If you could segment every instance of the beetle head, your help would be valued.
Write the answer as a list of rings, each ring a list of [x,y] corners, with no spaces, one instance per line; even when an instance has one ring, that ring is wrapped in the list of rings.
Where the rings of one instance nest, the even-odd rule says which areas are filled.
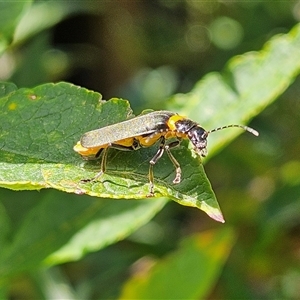
[[[208,132],[199,125],[197,125],[190,129],[187,133],[190,140],[194,146],[194,149],[196,153],[203,157],[205,157],[207,154],[207,142]]]

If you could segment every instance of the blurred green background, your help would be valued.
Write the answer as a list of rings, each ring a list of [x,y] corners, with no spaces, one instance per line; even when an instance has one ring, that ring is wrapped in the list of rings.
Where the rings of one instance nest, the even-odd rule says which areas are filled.
[[[164,101],[175,93],[187,93],[200,78],[209,72],[222,70],[229,59],[236,55],[258,50],[275,34],[288,32],[300,19],[300,1],[128,1],[37,1],[23,14],[12,45],[4,51],[0,59],[0,80],[13,82],[19,87],[32,87],[45,82],[67,81],[100,92],[105,100],[114,97],[129,99],[136,115],[146,108],[160,109],[164,107]],[[161,257],[174,250],[183,236],[221,227],[234,228],[236,239],[228,259],[207,299],[300,299],[300,140],[299,136],[300,120],[300,80],[296,80],[280,98],[252,121],[251,126],[260,131],[260,137],[256,139],[247,134],[241,136],[206,164],[205,168],[226,219],[225,225],[217,223],[198,210],[181,206],[172,201],[148,223],[135,232],[128,238],[104,249],[88,255],[78,262],[68,263],[52,269],[46,274],[33,273],[31,277],[19,276],[10,288],[11,299],[32,299],[40,295],[37,287],[46,286],[50,275],[67,286],[65,295],[86,295],[92,299],[116,298],[123,283],[132,271],[133,265],[143,269],[143,261],[155,257]],[[52,191],[43,191],[39,194],[21,193],[2,191],[1,196],[7,210],[10,205],[20,206],[20,219],[23,206],[34,205],[39,198]]]

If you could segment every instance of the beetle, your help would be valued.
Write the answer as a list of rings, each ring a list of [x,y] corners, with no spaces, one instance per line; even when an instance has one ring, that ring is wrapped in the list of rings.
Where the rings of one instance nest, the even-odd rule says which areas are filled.
[[[182,139],[188,139],[194,147],[194,151],[200,156],[205,157],[207,153],[207,138],[210,133],[232,127],[239,127],[257,136],[260,134],[257,131],[247,126],[233,124],[220,127],[207,131],[197,123],[181,115],[168,111],[154,111],[117,123],[110,125],[84,133],[73,149],[78,153],[86,160],[98,159],[102,153],[102,157],[100,167],[100,171],[93,179],[83,180],[84,182],[96,180],[105,172],[106,166],[108,149],[113,148],[125,151],[129,151],[152,146],[159,142],[158,150],[149,163],[149,196],[154,196],[154,182],[153,167],[162,156],[165,151],[175,167],[175,177],[172,183],[177,184],[181,182],[181,168],[179,163],[171,152],[171,149],[179,145]]]

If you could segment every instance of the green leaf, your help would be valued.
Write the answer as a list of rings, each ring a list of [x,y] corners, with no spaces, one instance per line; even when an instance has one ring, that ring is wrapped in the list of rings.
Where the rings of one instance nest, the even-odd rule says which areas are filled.
[[[133,199],[139,199],[147,197],[149,190],[148,176],[149,162],[156,152],[158,147],[153,147],[131,152],[111,150],[108,159],[108,170],[99,181],[84,183],[82,179],[93,178],[99,170],[99,165],[96,161],[84,163],[80,156],[73,151],[73,147],[84,132],[128,119],[133,116],[128,102],[124,100],[112,99],[108,101],[100,101],[100,94],[66,83],[42,85],[32,89],[22,89],[8,92],[0,101],[1,132],[0,137],[0,186],[16,190],[29,189],[38,189],[51,187],[63,191],[100,197]],[[180,157],[183,175],[182,182],[176,186],[172,183],[175,171],[168,157],[163,157],[154,168],[156,196],[167,196],[183,205],[198,207],[203,210],[216,220],[223,221],[217,201],[205,174],[199,158],[194,156],[184,142],[178,149],[174,149],[174,155]]]
[[[0,85],[0,96],[1,98],[5,96],[10,94],[10,93],[15,91],[17,90],[17,86],[15,84],[8,82],[1,82]]]
[[[8,45],[12,42],[15,30],[24,10],[33,2],[29,0],[24,1],[1,1],[0,4],[0,54],[6,49]]]
[[[101,200],[89,197],[63,194],[54,191],[51,193],[46,193],[46,196],[39,200],[38,204],[28,211],[23,221],[16,232],[15,236],[11,236],[11,244],[1,244],[0,267],[0,277],[3,281],[10,276],[22,271],[37,268],[43,260],[48,265],[56,264],[73,260],[78,260],[87,253],[98,250],[127,236],[142,225],[149,221],[166,203],[165,199],[154,199],[142,201],[136,201],[120,200],[116,201],[110,200]]]
[[[148,271],[144,270],[132,276],[124,286],[121,294],[120,299],[205,299],[217,280],[224,263],[226,260],[233,244],[234,236],[232,231],[227,229],[214,230],[194,235],[183,240],[177,251],[158,261]]]
[[[200,81],[196,85],[190,93],[176,95],[170,100],[168,108],[189,116],[191,119],[199,121],[202,126],[208,130],[228,124],[244,124],[260,112],[268,105],[272,103],[277,97],[285,91],[299,73],[300,67],[300,24],[292,29],[288,34],[278,35],[272,38],[264,47],[260,52],[251,52],[232,58],[229,62],[223,73],[209,73]],[[210,154],[222,147],[239,134],[242,130],[234,129],[228,129],[219,133],[215,133],[209,137],[208,152]]]

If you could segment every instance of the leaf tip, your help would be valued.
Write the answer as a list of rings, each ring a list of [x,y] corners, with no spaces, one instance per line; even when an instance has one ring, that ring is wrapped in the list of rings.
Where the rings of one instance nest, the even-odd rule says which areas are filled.
[[[208,216],[216,221],[223,223],[225,223],[225,221],[222,213],[219,207],[214,207],[206,203],[202,202],[200,207],[199,208],[205,212]]]
[[[210,217],[216,221],[220,222],[221,223],[225,223],[224,217],[223,216],[221,212],[216,212],[208,213],[207,211],[207,213],[209,216]]]

